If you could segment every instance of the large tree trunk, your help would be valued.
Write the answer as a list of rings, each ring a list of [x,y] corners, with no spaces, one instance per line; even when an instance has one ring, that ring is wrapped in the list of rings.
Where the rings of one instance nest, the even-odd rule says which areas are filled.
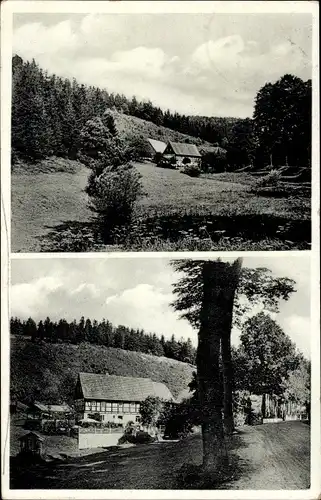
[[[197,373],[199,396],[202,413],[203,457],[203,467],[207,470],[215,470],[224,460],[226,453],[222,415],[222,408],[223,404],[220,383],[220,368],[219,364],[221,339],[225,336],[227,324],[232,324],[231,318],[227,322],[227,317],[231,315],[230,300],[233,294],[230,282],[232,265],[218,261],[203,263],[203,298],[200,319],[199,341],[197,355]]]
[[[226,434],[232,434],[235,429],[234,425],[233,410],[233,387],[234,377],[232,360],[231,355],[231,336],[233,313],[233,307],[235,294],[239,281],[242,264],[242,259],[237,259],[232,265],[227,268],[225,277],[226,281],[225,287],[225,292],[223,296],[223,303],[220,305],[225,312],[225,323],[224,332],[222,332],[222,357],[223,373],[224,395],[224,426]]]

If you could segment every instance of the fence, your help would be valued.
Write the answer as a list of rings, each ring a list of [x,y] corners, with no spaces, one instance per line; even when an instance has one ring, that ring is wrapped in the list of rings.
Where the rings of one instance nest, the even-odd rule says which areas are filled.
[[[105,426],[107,427],[99,427],[93,426],[91,427],[79,427],[79,434],[117,434],[122,434],[125,430],[121,427],[114,427],[116,428]]]

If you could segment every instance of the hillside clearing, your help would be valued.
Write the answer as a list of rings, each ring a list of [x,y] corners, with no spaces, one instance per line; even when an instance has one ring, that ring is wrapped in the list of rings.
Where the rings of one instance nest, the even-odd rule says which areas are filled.
[[[135,215],[136,219],[131,228],[125,230],[126,242],[122,237],[105,244],[98,240],[91,222],[93,214],[89,210],[84,190],[89,172],[85,165],[75,162],[72,174],[68,163],[67,172],[63,171],[62,162],[55,159],[37,166],[36,173],[31,173],[32,166],[28,166],[28,173],[24,173],[27,169],[19,169],[12,174],[12,252],[53,251],[174,250],[227,250],[308,249],[311,240],[310,229],[310,196],[273,197],[273,193],[268,196],[260,196],[249,191],[253,179],[250,174],[242,173],[205,175],[198,178],[192,178],[175,170],[163,169],[149,162],[134,164],[142,176],[143,188],[147,195],[138,201]]]
[[[211,146],[213,145],[199,138],[188,135],[168,128],[163,126],[159,126],[149,121],[133,116],[124,114],[114,110],[110,110],[110,114],[114,117],[116,127],[120,136],[126,136],[126,134],[131,134],[166,142],[170,141],[183,142],[187,140],[189,143],[206,146]]]

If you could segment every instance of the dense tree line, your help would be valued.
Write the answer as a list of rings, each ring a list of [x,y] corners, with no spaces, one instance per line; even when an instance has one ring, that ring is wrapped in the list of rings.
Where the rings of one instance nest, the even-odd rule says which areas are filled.
[[[79,150],[79,143],[81,131],[85,123],[92,118],[102,116],[106,109],[115,109],[120,112],[141,118],[186,134],[194,136],[214,143],[220,141],[227,135],[234,119],[198,117],[190,117],[176,113],[172,113],[168,110],[164,112],[149,101],[141,102],[134,97],[130,100],[123,95],[111,93],[97,87],[79,84],[76,79],[70,80],[54,75],[50,75],[39,67],[34,60],[30,62],[25,62],[16,54],[12,61],[13,84],[12,95],[12,143],[13,153],[32,159],[38,159],[52,155],[75,158]]]
[[[163,334],[160,338],[153,334],[146,333],[141,329],[134,329],[121,325],[115,327],[108,320],[96,321],[92,321],[83,317],[78,322],[75,320],[71,322],[61,319],[57,322],[53,322],[47,317],[43,322],[42,320],[37,323],[31,318],[22,321],[17,317],[11,318],[10,325],[10,334],[30,337],[34,342],[43,341],[51,343],[66,343],[79,344],[83,342],[87,342],[93,344],[117,348],[165,357],[194,364],[195,360],[196,351],[189,338],[185,341],[184,339],[176,340],[173,334],[170,340],[165,340]]]
[[[16,54],[12,61],[13,82],[12,95],[12,146],[13,160],[16,155],[32,159],[39,159],[52,155],[77,159],[81,148],[81,133],[86,122],[98,117],[102,117],[107,109],[113,109],[212,143],[226,151],[226,156],[217,163],[216,158],[208,159],[220,170],[233,169],[250,165],[260,168],[270,165],[310,166],[311,152],[312,80],[305,81],[292,75],[285,75],[274,83],[267,83],[257,92],[253,118],[244,119],[188,116],[162,109],[153,105],[151,101],[139,102],[135,96],[129,99],[123,95],[111,93],[98,87],[79,84],[75,78],[71,81],[42,70],[35,61],[25,62]]]

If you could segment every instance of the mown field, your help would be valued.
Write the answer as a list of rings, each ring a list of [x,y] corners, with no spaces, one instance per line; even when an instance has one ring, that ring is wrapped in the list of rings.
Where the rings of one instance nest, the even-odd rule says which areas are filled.
[[[37,170],[23,168],[15,169],[12,175],[12,252],[52,251],[157,250],[221,250],[308,249],[310,241],[310,196],[295,195],[281,196],[259,196],[249,190],[254,180],[249,173],[239,173],[203,175],[199,178],[192,178],[177,171],[160,168],[151,163],[137,163],[136,168],[141,173],[145,195],[137,204],[134,223],[130,229],[126,228],[126,239],[122,233],[107,245],[95,240],[90,225],[91,214],[84,191],[89,170],[78,162],[68,163],[69,171],[63,171],[62,160],[51,160],[49,169],[47,160],[38,165]],[[54,167],[55,161],[59,166],[59,170]]]

